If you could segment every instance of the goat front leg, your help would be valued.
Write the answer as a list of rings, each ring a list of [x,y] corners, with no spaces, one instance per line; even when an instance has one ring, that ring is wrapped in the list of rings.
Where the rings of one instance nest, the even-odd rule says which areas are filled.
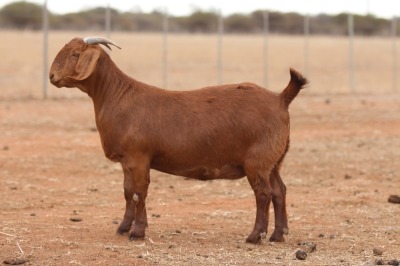
[[[144,238],[145,234],[145,230],[148,225],[146,209],[145,202],[147,196],[149,183],[150,183],[149,168],[147,165],[139,165],[135,167],[129,169],[132,174],[133,186],[133,201],[136,209],[135,218],[134,224],[129,232],[129,239],[132,240],[139,238]]]
[[[130,231],[132,224],[132,223],[135,219],[135,215],[136,209],[135,204],[133,200],[134,193],[133,180],[131,173],[129,169],[123,167],[124,177],[124,194],[126,202],[126,207],[124,217],[117,230],[118,235],[119,234],[123,234]]]

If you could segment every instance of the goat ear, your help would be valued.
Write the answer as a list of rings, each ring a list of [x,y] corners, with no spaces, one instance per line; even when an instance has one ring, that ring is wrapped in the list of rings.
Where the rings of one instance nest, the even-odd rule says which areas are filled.
[[[75,73],[71,78],[75,79],[76,80],[84,80],[90,76],[94,71],[96,67],[100,54],[100,51],[96,49],[88,49],[88,48],[82,52],[75,67]]]

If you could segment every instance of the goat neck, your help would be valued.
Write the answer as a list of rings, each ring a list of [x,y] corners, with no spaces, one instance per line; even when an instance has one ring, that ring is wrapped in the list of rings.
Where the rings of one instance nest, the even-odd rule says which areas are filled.
[[[116,106],[109,103],[117,102],[130,91],[134,89],[136,81],[125,74],[121,71],[111,59],[109,55],[102,49],[95,71],[89,78],[82,82],[82,88],[79,89],[86,91],[93,101],[96,112],[106,105],[111,106]]]

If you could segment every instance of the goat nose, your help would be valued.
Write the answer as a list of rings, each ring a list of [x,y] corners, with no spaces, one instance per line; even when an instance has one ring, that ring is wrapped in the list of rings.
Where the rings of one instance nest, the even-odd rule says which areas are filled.
[[[49,79],[52,80],[54,76],[54,74],[52,73],[49,74]]]

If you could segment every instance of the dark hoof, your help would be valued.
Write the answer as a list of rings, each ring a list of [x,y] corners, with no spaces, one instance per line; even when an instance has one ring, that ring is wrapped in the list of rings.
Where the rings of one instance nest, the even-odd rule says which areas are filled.
[[[122,235],[128,232],[129,230],[128,231],[122,230],[119,228],[116,230],[116,234]]]
[[[142,237],[136,237],[132,235],[132,236],[129,237],[129,240],[132,241],[144,240],[144,236]]]
[[[246,242],[248,243],[257,244],[261,242],[261,234],[257,233],[252,233],[247,237]]]
[[[129,233],[129,239],[132,240],[143,239],[145,236],[145,231],[143,230],[138,230],[137,227],[135,231],[135,228],[133,228]]]
[[[270,242],[285,242],[285,240],[283,236],[280,237],[276,236],[271,236],[269,239]]]
[[[281,229],[283,230],[275,230],[269,239],[270,242],[284,242],[285,240],[284,236],[282,235],[288,235],[288,229],[286,228]]]
[[[123,223],[123,221],[118,228],[116,232],[118,234],[122,235],[130,231],[131,230],[131,226]]]
[[[144,233],[142,236],[138,236],[131,234],[129,235],[129,239],[130,241],[143,240],[144,238]]]

